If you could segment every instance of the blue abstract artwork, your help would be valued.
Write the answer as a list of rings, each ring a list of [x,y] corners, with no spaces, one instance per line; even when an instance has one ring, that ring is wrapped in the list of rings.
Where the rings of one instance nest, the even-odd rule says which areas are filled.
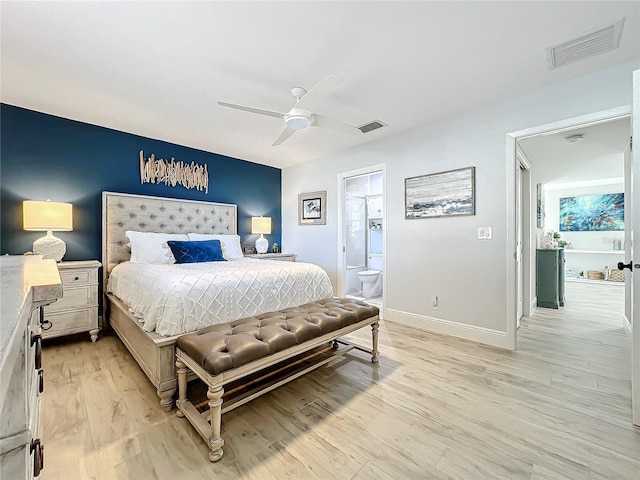
[[[614,193],[612,194],[592,195],[560,198],[559,219],[559,227],[560,231],[624,231],[624,193]]]

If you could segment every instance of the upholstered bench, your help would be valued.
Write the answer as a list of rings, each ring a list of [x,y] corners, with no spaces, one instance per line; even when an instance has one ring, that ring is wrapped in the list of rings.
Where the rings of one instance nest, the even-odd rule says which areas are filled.
[[[222,458],[224,442],[220,435],[221,419],[222,414],[309,372],[354,349],[371,353],[371,362],[378,363],[378,347],[379,309],[356,300],[344,298],[331,298],[317,302],[241,319],[230,323],[212,326],[193,333],[183,335],[176,340],[176,360],[179,394],[177,402],[178,416],[187,418],[212,449],[208,456],[212,462]],[[187,377],[190,371],[208,385],[207,393],[209,410],[201,414],[187,398]],[[372,328],[373,345],[371,350],[343,341],[340,337],[370,324]],[[251,385],[239,396],[223,405],[224,386],[233,382],[233,390],[238,390],[243,378]]]

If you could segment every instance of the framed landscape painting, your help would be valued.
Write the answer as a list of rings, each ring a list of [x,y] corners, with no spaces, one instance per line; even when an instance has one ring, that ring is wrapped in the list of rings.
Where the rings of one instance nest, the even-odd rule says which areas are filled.
[[[303,193],[299,195],[299,206],[298,211],[299,221],[299,225],[326,225],[326,191],[318,191],[320,192]]]
[[[562,197],[559,201],[559,231],[624,231],[624,193],[610,193],[612,194],[590,195],[571,197]]]
[[[475,215],[475,167],[467,167],[465,168],[409,178],[405,179],[405,219],[430,218],[448,216],[454,216]]]

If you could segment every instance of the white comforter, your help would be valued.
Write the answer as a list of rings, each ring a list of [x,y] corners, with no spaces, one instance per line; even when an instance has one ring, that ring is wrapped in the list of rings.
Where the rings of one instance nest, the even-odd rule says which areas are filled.
[[[109,277],[107,289],[128,305],[130,312],[142,322],[144,330],[153,331],[164,336],[172,336],[197,330],[211,325],[319,300],[332,296],[331,283],[325,271],[314,264],[254,259],[242,259],[233,261],[186,264],[157,265],[126,262],[115,267]]]

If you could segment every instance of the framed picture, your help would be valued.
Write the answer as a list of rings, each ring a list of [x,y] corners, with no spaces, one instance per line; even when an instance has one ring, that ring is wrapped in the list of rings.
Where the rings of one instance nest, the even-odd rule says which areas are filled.
[[[299,207],[298,209],[299,225],[326,225],[326,191],[319,191],[299,194]]]
[[[544,212],[545,208],[544,199],[544,187],[542,183],[538,183],[537,186],[536,209],[536,224],[537,228],[544,228]]]
[[[624,231],[624,193],[613,193],[609,194],[589,195],[571,197],[562,197],[559,201],[559,228],[560,232],[575,231]]]
[[[405,179],[405,219],[431,218],[449,216],[456,216],[475,215],[475,167],[467,167],[459,169],[432,174],[413,177]]]

